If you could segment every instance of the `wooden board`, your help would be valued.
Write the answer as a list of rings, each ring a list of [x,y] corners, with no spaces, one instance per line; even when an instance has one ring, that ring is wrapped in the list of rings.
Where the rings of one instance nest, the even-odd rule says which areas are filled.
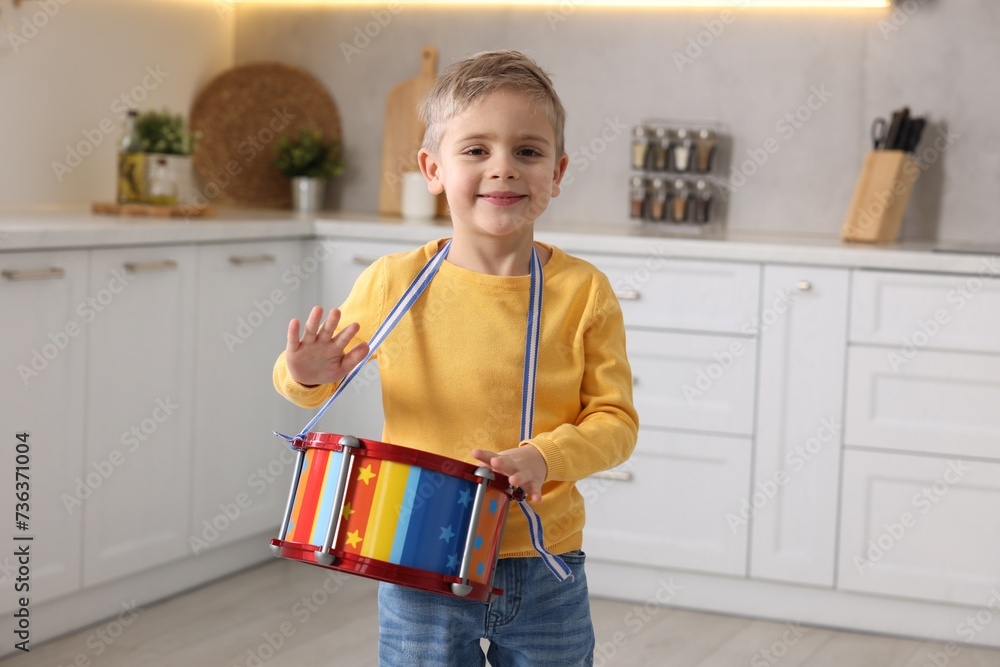
[[[379,194],[379,213],[399,216],[401,209],[402,172],[418,170],[417,157],[423,138],[425,127],[418,117],[417,105],[434,85],[437,60],[437,49],[433,46],[427,46],[422,50],[418,76],[399,84],[390,91],[387,101],[382,157],[382,164]],[[442,214],[444,195],[439,197],[438,212]]]
[[[214,216],[216,212],[215,208],[211,206],[200,207],[189,204],[169,205],[125,204],[114,202],[93,202],[91,209],[93,213],[126,216],[167,217],[207,217]]]

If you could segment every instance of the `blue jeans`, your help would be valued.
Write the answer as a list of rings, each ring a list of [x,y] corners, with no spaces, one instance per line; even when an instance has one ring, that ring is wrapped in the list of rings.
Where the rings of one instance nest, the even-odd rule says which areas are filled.
[[[379,663],[381,667],[483,667],[486,658],[480,646],[481,637],[490,640],[488,658],[492,667],[546,667],[558,665],[590,667],[593,663],[594,637],[582,550],[560,555],[573,572],[573,579],[560,583],[537,557],[499,559],[493,584],[505,592],[488,604],[384,583],[379,585]]]

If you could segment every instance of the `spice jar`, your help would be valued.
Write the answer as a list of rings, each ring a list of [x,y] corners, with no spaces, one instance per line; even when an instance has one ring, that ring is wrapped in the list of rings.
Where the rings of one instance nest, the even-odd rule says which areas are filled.
[[[694,142],[695,146],[695,168],[698,173],[708,173],[711,171],[712,161],[715,151],[716,145],[716,138],[714,132],[708,129],[700,129],[698,135]]]
[[[670,138],[666,127],[660,127],[655,130],[655,138],[652,142],[651,149],[653,153],[652,168],[658,171],[667,171],[669,164]]]
[[[677,141],[672,148],[672,170],[678,172],[686,172],[690,170],[692,161],[693,145],[693,140],[687,129],[682,128],[677,130]]]
[[[674,190],[671,209],[671,220],[675,222],[686,222],[688,214],[688,206],[690,198],[690,191],[685,180],[681,179],[674,180]]]
[[[713,197],[713,192],[709,183],[704,180],[697,180],[695,187],[695,193],[693,197],[693,221],[697,223],[705,223],[709,222],[710,212],[710,208]]]
[[[651,182],[651,187],[649,219],[653,221],[665,221],[667,214],[667,200],[668,192],[667,183],[661,178],[654,178]]]
[[[630,218],[642,220],[646,217],[647,201],[647,187],[646,180],[640,176],[633,176],[631,179],[630,196]]]
[[[636,170],[641,170],[646,169],[649,163],[650,141],[649,133],[647,128],[642,126],[638,126],[633,129],[632,148],[632,168]]]

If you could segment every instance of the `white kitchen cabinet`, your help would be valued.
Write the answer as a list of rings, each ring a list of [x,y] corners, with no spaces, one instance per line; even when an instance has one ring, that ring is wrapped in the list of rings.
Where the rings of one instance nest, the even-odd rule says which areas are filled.
[[[577,484],[586,502],[587,521],[584,547],[590,557],[605,560],[733,575],[745,575],[747,559],[747,526],[731,520],[749,494],[751,443],[749,439],[680,433],[640,427],[638,445],[631,458],[619,468],[583,480]]]
[[[1000,464],[975,460],[852,450],[844,454],[843,506],[838,575],[839,589],[982,607],[1000,583],[1000,524],[995,519],[1000,513]]]
[[[854,345],[849,353],[845,434],[845,444],[849,445],[961,456],[1000,457],[1000,356],[924,349],[901,365],[891,349]]]
[[[750,435],[753,430],[754,385],[757,351],[757,339],[726,336],[627,329],[627,355],[633,370],[634,403],[643,425],[731,434]]]
[[[0,253],[0,341],[0,366],[5,374],[0,386],[0,423],[3,427],[0,496],[7,503],[4,524],[4,546],[0,560],[0,612],[8,613],[22,595],[37,604],[80,589],[82,507],[79,499],[90,491],[85,484],[97,474],[89,464],[84,470],[81,435],[84,428],[84,378],[86,341],[90,331],[81,311],[90,295],[87,291],[87,251]],[[13,552],[16,546],[30,547],[30,592],[14,591],[19,563]],[[17,530],[15,523],[15,492],[28,492],[28,531]],[[17,433],[28,432],[28,469],[16,480]],[[14,542],[13,536],[33,536],[32,542]],[[15,485],[27,480],[28,487]]]
[[[313,243],[295,240],[212,245],[198,247],[197,342],[196,346],[192,518],[191,550],[195,554],[272,529],[277,533],[288,492],[294,455],[271,431],[294,434],[309,421],[310,411],[300,409],[277,394],[272,384],[272,370],[275,359],[286,344],[288,322],[315,303],[319,276],[318,266],[314,265]]]
[[[196,248],[185,246],[153,246],[96,250],[91,253],[88,293],[101,296],[88,330],[88,359],[86,390],[85,470],[100,465],[111,471],[84,503],[84,539],[83,584],[89,587],[187,555],[191,516],[191,488],[193,342],[197,324],[195,302]]]
[[[618,296],[627,326],[725,333],[750,333],[758,310],[760,267],[756,264],[668,259],[654,253],[641,257],[629,257],[573,253],[597,266],[607,276]]]
[[[827,587],[834,584],[837,507],[849,289],[849,273],[845,269],[796,266],[765,266],[763,286],[764,303],[784,304],[777,310],[762,314],[761,321],[753,502],[746,512],[752,516],[751,576]]]
[[[911,355],[926,348],[1000,353],[1000,279],[995,278],[995,271],[989,268],[988,275],[950,275],[864,270],[855,271],[852,303],[851,342],[889,345],[904,364]]]
[[[320,430],[375,439],[381,439],[384,417],[377,360],[369,362],[326,413],[318,426]],[[323,309],[338,307],[344,302],[361,273],[377,259],[388,254],[414,249],[418,245],[386,242],[341,240],[332,243],[328,240],[333,256],[324,269],[321,291]],[[400,295],[389,295],[390,307]]]

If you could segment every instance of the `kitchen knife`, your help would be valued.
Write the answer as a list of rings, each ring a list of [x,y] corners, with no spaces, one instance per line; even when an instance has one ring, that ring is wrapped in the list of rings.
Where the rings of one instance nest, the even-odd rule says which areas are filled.
[[[885,145],[885,149],[890,150],[898,150],[900,147],[901,137],[901,133],[908,120],[909,114],[909,108],[904,106],[903,108],[893,113],[889,129],[886,136]]]
[[[903,141],[903,148],[906,152],[913,153],[919,143],[925,123],[925,118],[914,118],[908,125],[906,135]]]

